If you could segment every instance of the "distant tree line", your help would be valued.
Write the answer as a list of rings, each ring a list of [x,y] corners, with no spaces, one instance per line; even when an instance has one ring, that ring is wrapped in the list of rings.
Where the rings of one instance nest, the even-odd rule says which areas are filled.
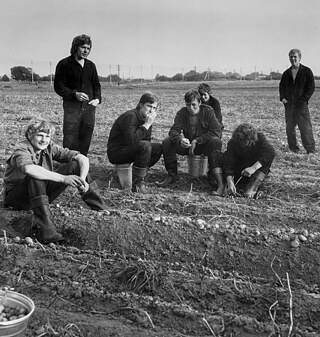
[[[256,72],[251,73],[243,76],[235,72],[229,72],[225,73],[214,71],[197,72],[196,70],[191,70],[185,73],[178,73],[171,77],[157,74],[154,80],[159,82],[196,81],[232,80],[280,80],[282,75],[280,72],[272,72],[268,75]],[[11,69],[11,79],[18,81],[34,82],[45,81],[49,81],[53,80],[53,75],[41,76],[33,72],[31,68],[27,68],[23,66],[16,66]],[[139,78],[129,80],[120,78],[117,74],[112,74],[106,77],[98,76],[101,82],[119,83],[124,83],[128,82],[133,83],[147,80]],[[7,75],[3,75],[0,80],[4,82],[9,82],[10,80]],[[315,76],[315,79],[320,79],[320,76]]]
[[[194,69],[184,74],[180,73],[176,74],[172,77],[156,74],[155,80],[160,82],[175,81],[203,81],[226,80],[280,80],[282,75],[281,73],[277,72],[272,72],[268,75],[255,72],[243,76],[238,73],[234,72],[229,72],[225,73],[214,71],[208,71],[200,73],[196,72]]]

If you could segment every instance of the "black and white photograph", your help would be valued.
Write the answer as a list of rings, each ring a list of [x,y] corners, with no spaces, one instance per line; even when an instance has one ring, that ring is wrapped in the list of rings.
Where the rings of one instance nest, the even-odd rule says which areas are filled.
[[[320,331],[320,0],[0,0],[2,40],[0,62],[0,337],[318,337]]]

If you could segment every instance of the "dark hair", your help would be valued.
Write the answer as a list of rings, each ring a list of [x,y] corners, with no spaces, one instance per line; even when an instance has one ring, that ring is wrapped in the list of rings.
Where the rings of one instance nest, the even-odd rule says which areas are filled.
[[[251,124],[247,123],[242,123],[233,131],[232,138],[241,148],[247,148],[251,147],[257,143],[258,139],[258,133],[257,131]]]
[[[46,120],[32,120],[27,127],[25,133],[25,137],[29,140],[37,133],[42,132],[53,135],[55,132],[55,126],[50,122]]]
[[[139,110],[140,109],[140,105],[143,105],[147,103],[152,103],[150,104],[157,102],[158,104],[159,100],[158,97],[154,94],[150,92],[146,92],[141,96],[137,106],[136,108]]]
[[[190,103],[196,99],[199,103],[201,100],[201,98],[199,92],[195,90],[189,90],[189,91],[185,93],[184,99],[186,103]]]
[[[70,54],[73,55],[77,52],[78,47],[84,45],[84,44],[88,44],[90,47],[91,49],[92,45],[91,37],[87,35],[83,34],[75,37],[72,42],[71,51],[70,49]]]
[[[198,86],[198,90],[200,94],[208,93],[209,94],[211,93],[211,89],[209,85],[206,83],[202,83]]]

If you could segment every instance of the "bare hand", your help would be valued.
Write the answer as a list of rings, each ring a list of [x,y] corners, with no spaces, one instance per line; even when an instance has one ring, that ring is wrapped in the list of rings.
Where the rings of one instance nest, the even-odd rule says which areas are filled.
[[[195,139],[191,142],[191,144],[189,148],[189,155],[194,155],[194,150],[196,146],[197,142]]]
[[[87,182],[80,177],[76,175],[65,175],[64,178],[63,183],[70,186],[78,188],[78,187],[82,186],[86,186]]]
[[[185,138],[182,138],[181,141],[181,147],[185,148],[189,148],[191,145],[189,139]]]
[[[97,107],[99,103],[99,99],[93,99],[95,100],[90,100],[92,101],[88,102],[88,104],[93,106],[96,107]]]
[[[251,167],[248,167],[244,169],[241,173],[241,175],[248,177],[249,177],[256,171],[255,168]]]
[[[84,183],[82,185],[78,186],[78,190],[79,190],[81,194],[86,193],[89,189],[89,185],[85,180]]]
[[[234,185],[234,181],[233,178],[228,179],[227,177],[227,190],[228,194],[232,194],[232,195],[236,196],[238,195],[235,184]]]
[[[283,105],[284,103],[285,105],[288,101],[284,98],[282,100]]]
[[[76,92],[76,96],[77,100],[82,102],[83,101],[87,101],[89,100],[89,96],[85,93],[81,92]]]
[[[157,115],[157,112],[156,111],[152,111],[152,112],[147,114],[145,119],[145,123],[152,125],[154,122]]]

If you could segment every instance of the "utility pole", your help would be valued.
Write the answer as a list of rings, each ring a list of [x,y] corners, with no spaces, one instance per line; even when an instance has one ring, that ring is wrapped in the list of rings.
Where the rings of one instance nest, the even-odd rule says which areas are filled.
[[[50,60],[50,84],[52,87],[53,83],[52,68],[52,66],[51,68],[52,64]]]
[[[142,82],[142,68],[143,70],[142,64],[140,69],[141,71],[141,84]]]
[[[33,82],[33,62],[31,59],[31,74],[32,84]]]
[[[120,84],[120,65],[118,65],[118,87]]]
[[[112,80],[111,71],[111,65],[109,65],[109,78],[110,86],[112,84]]]

